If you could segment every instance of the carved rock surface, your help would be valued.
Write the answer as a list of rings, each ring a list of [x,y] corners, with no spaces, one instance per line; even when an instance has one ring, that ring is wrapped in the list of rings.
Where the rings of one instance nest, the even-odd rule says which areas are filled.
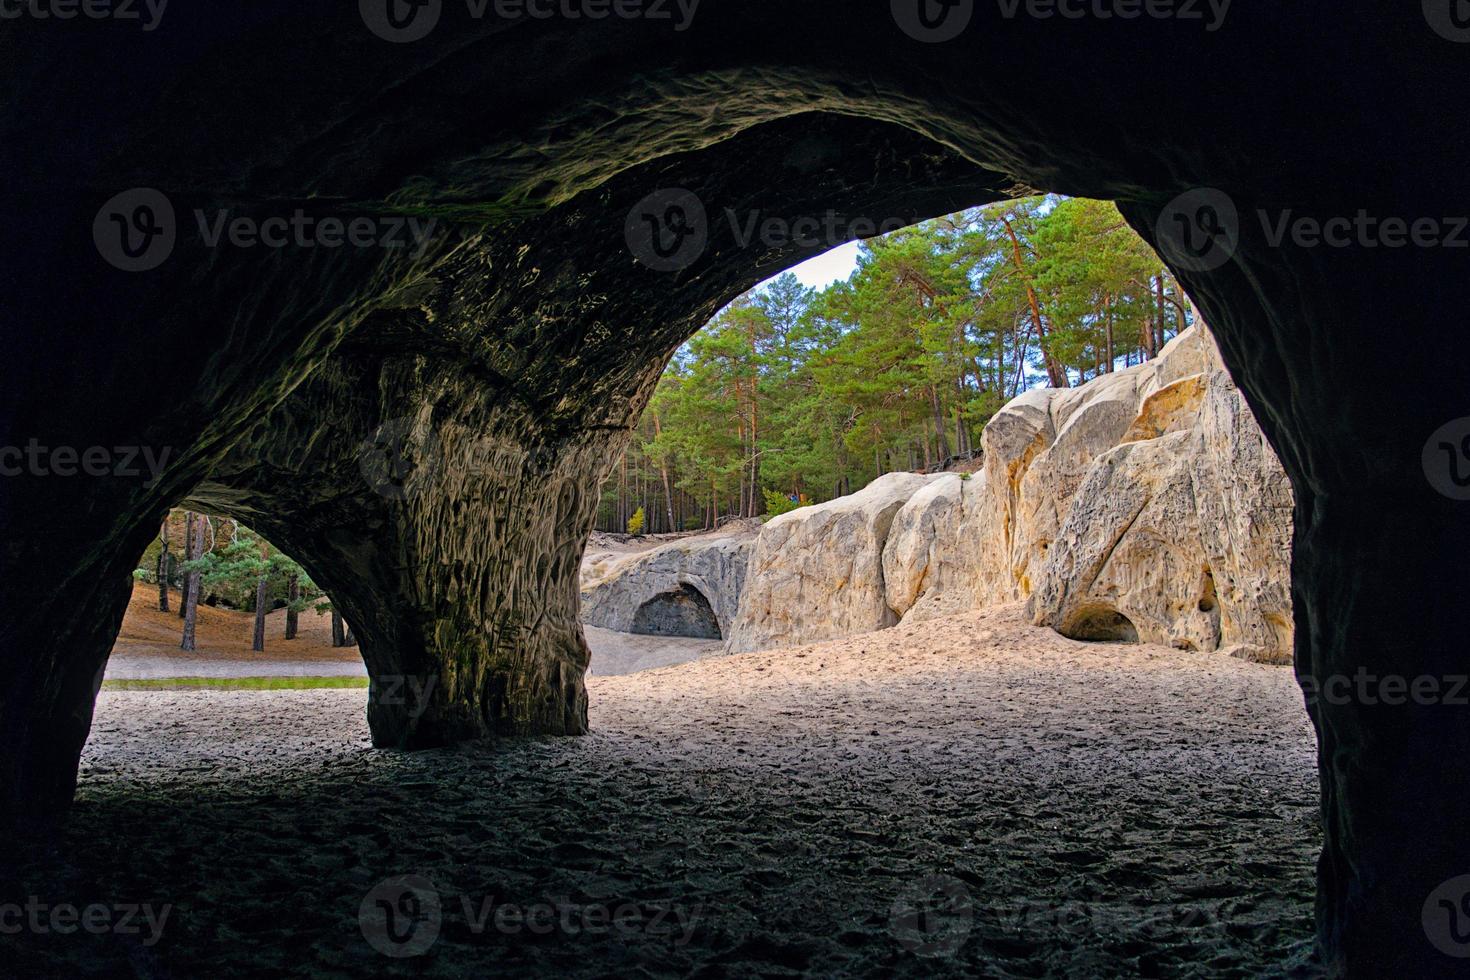
[[[1011,538],[1011,598],[1025,598],[1034,588],[1041,568],[1081,486],[1098,456],[1125,441],[1149,399],[1169,400],[1158,393],[1182,379],[1203,372],[1211,343],[1196,330],[1187,330],[1166,345],[1157,358],[1140,365],[1100,377],[1076,388],[1056,390],[1048,403],[1054,437],[1021,477]]]
[[[1180,336],[1155,364],[1136,417],[1125,430],[1125,442],[1094,460],[1078,492],[1057,507],[1066,514],[1053,540],[1039,543],[1045,553],[1028,604],[1033,620],[1078,639],[1132,639],[1203,651],[1225,648],[1238,657],[1266,662],[1291,663],[1293,627],[1289,578],[1293,499],[1287,477],[1223,365],[1208,334],[1195,329]]]
[[[914,494],[896,515],[882,556],[887,605],[905,621],[921,621],[968,611],[975,607],[976,548],[980,540],[974,520],[984,494],[985,478],[983,472],[968,475],[944,474]]]
[[[780,515],[763,526],[755,544],[738,615],[727,639],[727,651],[742,652],[814,642],[886,628],[898,622],[898,615],[888,604],[884,581],[883,553],[895,515],[917,491],[944,476],[893,473],[880,477],[855,494]]]
[[[1199,416],[1190,467],[1197,502],[1204,556],[1215,571],[1215,583],[1221,606],[1222,645],[1243,658],[1275,663],[1291,663],[1294,649],[1294,621],[1289,571],[1292,554],[1294,497],[1288,477],[1227,371],[1216,361]]]
[[[1190,390],[1188,384],[1165,396],[1162,391],[1206,370],[1214,344],[1193,329],[1174,338],[1152,362],[1107,375],[1074,389],[1031,389],[1006,404],[988,423],[981,438],[985,461],[964,498],[960,530],[976,558],[955,557],[966,566],[947,578],[976,608],[1026,599],[1033,590],[1037,574],[1077,492],[1097,457],[1123,441],[1139,419],[1142,405],[1157,402],[1147,419],[1167,415],[1162,421],[1177,428],[1188,409],[1173,405]]]
[[[1161,643],[1188,650],[1216,650],[1220,640],[1220,617],[1211,572],[1204,559],[1189,461],[1193,433],[1180,432],[1156,440],[1124,443],[1098,458],[1075,498],[1044,563],[1030,605],[1033,621],[1076,639]]]
[[[674,541],[645,552],[610,558],[605,554],[595,555],[590,568],[584,560],[584,578],[581,596],[581,619],[584,624],[624,632],[645,632],[651,612],[662,602],[677,607],[689,588],[698,591],[718,622],[719,638],[729,635],[740,602],[749,556],[757,536],[751,529],[740,527],[727,533],[720,532]],[[706,635],[701,633],[663,633],[659,635]]]

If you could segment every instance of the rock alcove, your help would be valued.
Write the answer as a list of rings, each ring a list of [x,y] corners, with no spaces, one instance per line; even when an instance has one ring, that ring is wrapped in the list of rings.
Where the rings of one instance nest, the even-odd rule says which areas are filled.
[[[632,632],[637,634],[712,639],[723,639],[717,618],[708,599],[695,586],[684,584],[677,589],[654,596],[638,608],[632,624]]]

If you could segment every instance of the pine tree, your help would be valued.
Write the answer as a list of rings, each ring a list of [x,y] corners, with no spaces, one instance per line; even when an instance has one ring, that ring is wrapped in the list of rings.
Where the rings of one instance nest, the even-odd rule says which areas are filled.
[[[188,512],[185,517],[187,546],[185,570],[184,594],[180,609],[184,620],[180,649],[193,652],[196,648],[197,609],[201,582],[201,573],[195,565],[203,556],[204,516]]]
[[[159,592],[158,607],[160,611],[166,612],[170,611],[169,600],[169,569],[171,556],[169,549],[169,515],[165,514],[160,527],[160,537],[161,547],[157,564],[157,577]]]
[[[848,493],[889,469],[937,469],[956,457],[973,458],[983,426],[1005,402],[1039,383],[1067,387],[1157,355],[1166,339],[1189,324],[1182,291],[1159,259],[1109,203],[1051,196],[1006,201],[928,222],[864,243],[853,276],[817,293],[787,273],[736,299],[674,355],[604,495],[597,526],[623,532],[639,506],[649,523],[675,529],[714,527],[725,514],[754,515],[792,497],[821,500]]]

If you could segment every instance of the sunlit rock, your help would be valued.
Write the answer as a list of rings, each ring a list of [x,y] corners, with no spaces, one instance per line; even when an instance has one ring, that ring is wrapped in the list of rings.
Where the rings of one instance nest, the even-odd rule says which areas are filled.
[[[581,620],[588,625],[628,633],[720,639],[729,634],[739,605],[749,556],[757,537],[752,529],[738,524],[732,530],[674,541],[644,552],[618,556],[601,553],[594,556],[590,577],[584,578],[581,595]]]
[[[892,472],[875,480],[858,493],[780,515],[763,526],[754,548],[738,615],[726,642],[728,651],[740,652],[807,643],[881,629],[895,624],[900,617],[889,605],[884,584],[883,552],[895,515],[918,490],[942,477]]]

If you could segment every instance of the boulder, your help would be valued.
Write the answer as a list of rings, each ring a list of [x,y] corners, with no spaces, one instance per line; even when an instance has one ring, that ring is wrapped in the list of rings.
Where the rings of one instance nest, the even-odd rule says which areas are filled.
[[[1022,573],[1017,569],[1028,549],[1017,538],[1018,515],[1022,508],[1022,489],[1025,476],[1036,459],[1050,447],[1057,433],[1050,407],[1058,389],[1034,389],[1019,396],[1001,408],[982,431],[981,443],[984,454],[976,503],[967,521],[973,531],[973,553],[968,556],[970,586],[976,607],[1003,604],[1025,598],[1021,591]]]
[[[883,551],[883,592],[892,611],[904,620],[921,621],[973,610],[978,604],[979,567],[976,549],[983,537],[979,518],[986,500],[986,475],[982,473],[946,473],[916,492],[896,515]]]
[[[884,550],[895,516],[917,491],[945,476],[893,473],[880,477],[855,494],[781,514],[762,527],[753,550],[738,614],[725,646],[729,652],[743,652],[809,643],[881,629],[896,623],[899,615],[889,606],[884,581]]]
[[[1199,510],[1202,550],[1214,572],[1221,610],[1222,644],[1235,656],[1266,663],[1292,663],[1294,644],[1294,626],[1290,571],[1293,535],[1294,498],[1288,477],[1229,374],[1216,362],[1200,412],[1190,469]]]
[[[1077,639],[1134,639],[1202,651],[1225,649],[1233,655],[1262,662],[1291,663],[1293,627],[1289,577],[1293,498],[1286,475],[1220,360],[1208,333],[1188,330],[1168,346],[1142,388],[1146,393],[1120,444],[1090,463],[1085,481],[1063,506],[1065,515],[1052,542],[1032,537],[1043,555],[1027,607],[1034,621]]]
[[[1050,404],[1055,436],[1045,450],[1040,452],[1022,477],[1011,550],[1012,576],[1020,597],[1032,592],[1034,578],[1095,459],[1118,444],[1136,416],[1141,398],[1140,385],[1152,375],[1149,364],[1104,376],[1076,388],[1057,391]]]
[[[1092,466],[1045,557],[1028,608],[1033,621],[1075,639],[1160,643],[1191,651],[1214,651],[1221,641],[1220,612],[1212,575],[1202,547],[1190,461],[1195,434],[1185,430],[1154,440],[1125,443],[1103,454]]]

